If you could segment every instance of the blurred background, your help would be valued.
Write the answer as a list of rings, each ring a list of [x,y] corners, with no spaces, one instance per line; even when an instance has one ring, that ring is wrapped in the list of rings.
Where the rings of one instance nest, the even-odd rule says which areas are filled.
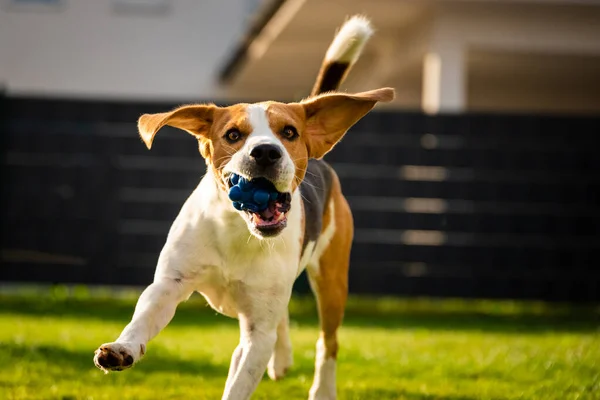
[[[103,375],[91,362],[94,349],[116,338],[130,319],[141,290],[152,281],[155,265],[171,224],[206,169],[193,137],[170,128],[162,130],[149,152],[138,137],[136,122],[142,113],[162,112],[188,102],[295,101],[308,95],[333,35],[346,17],[358,13],[370,16],[377,31],[341,90],[360,91],[386,86],[396,87],[397,100],[381,106],[361,120],[326,158],[338,172],[356,222],[350,272],[350,295],[340,336],[337,392],[340,399],[388,400],[599,399],[600,387],[600,0],[556,0],[0,0],[0,224],[0,399],[22,400],[163,399],[220,399],[231,355],[240,337],[236,321],[215,314],[198,294],[179,306],[174,321],[151,342],[144,360],[127,373]],[[289,308],[295,365],[283,381],[262,380],[253,399],[305,399],[313,377],[318,318],[305,276],[299,277]]]
[[[291,102],[308,94],[334,32],[348,15],[361,12],[372,19],[376,32],[342,90],[359,91],[385,86],[396,87],[398,99],[366,116],[326,158],[336,169],[354,213],[356,233],[351,265],[350,292],[381,295],[557,300],[594,302],[600,300],[600,156],[600,2],[589,0],[472,1],[362,0],[218,0],[2,0],[0,7],[0,108],[2,184],[2,228],[0,281],[4,287],[26,283],[144,286],[151,282],[155,264],[171,223],[206,169],[193,138],[173,130],[162,131],[150,153],[137,137],[136,121],[141,113],[165,111],[181,103],[211,101],[221,104],[272,99]],[[303,277],[295,289],[301,293],[309,290]]]

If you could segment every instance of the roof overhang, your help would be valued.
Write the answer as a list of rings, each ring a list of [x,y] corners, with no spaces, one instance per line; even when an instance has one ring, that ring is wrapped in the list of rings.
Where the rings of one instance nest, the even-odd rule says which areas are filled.
[[[312,0],[267,0],[260,8],[238,46],[220,72],[220,82],[224,97],[238,101],[261,101],[267,99],[283,101],[293,101],[307,96],[314,83],[325,53],[337,29],[347,17],[357,14],[366,15],[373,23],[375,33],[341,89],[354,92],[387,86],[395,87],[397,91],[396,101],[382,106],[419,109],[422,103],[423,89],[423,57],[430,45],[434,26],[443,26],[441,15],[462,15],[491,15],[535,15],[557,16],[577,14],[584,25],[600,13],[600,0],[338,0],[334,1]],[[534,49],[501,49],[510,51],[497,55],[494,46],[480,48],[473,46],[466,55],[466,68],[473,77],[473,82],[489,82],[494,87],[494,78],[506,76],[523,76],[519,83],[536,81],[528,75],[540,70],[529,65],[543,59]],[[553,36],[548,33],[525,31],[521,31],[539,40]],[[559,43],[544,44],[556,47],[556,51],[549,49],[548,54],[562,54]],[[564,70],[561,76],[578,76],[581,72]],[[543,74],[547,82],[555,81],[553,71]],[[584,62],[591,68],[597,64],[595,60]],[[527,19],[517,18],[525,27]],[[584,81],[593,74],[582,74]],[[578,44],[593,47],[593,42]]]
[[[345,0],[333,2],[318,0],[271,0],[266,2],[256,14],[247,32],[220,72],[219,80],[230,97],[256,99],[283,95],[289,99],[295,99],[307,95],[314,82],[323,57],[337,29],[347,17],[356,14],[365,14],[372,20],[376,33],[366,48],[364,53],[344,87],[351,87],[356,76],[362,76],[369,71],[359,72],[370,64],[367,60],[377,57],[378,49],[385,46],[385,41],[399,33],[406,27],[417,22],[429,8],[431,2],[427,0],[418,1],[388,0]],[[278,80],[267,79],[277,73]]]

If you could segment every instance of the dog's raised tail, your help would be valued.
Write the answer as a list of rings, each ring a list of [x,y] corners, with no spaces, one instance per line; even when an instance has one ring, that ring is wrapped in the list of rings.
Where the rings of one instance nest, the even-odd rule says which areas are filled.
[[[317,95],[329,91],[338,89],[355,63],[358,59],[366,43],[373,33],[373,29],[369,20],[363,16],[357,15],[348,19],[342,26],[336,34],[324,58],[318,77],[312,90],[311,95]]]

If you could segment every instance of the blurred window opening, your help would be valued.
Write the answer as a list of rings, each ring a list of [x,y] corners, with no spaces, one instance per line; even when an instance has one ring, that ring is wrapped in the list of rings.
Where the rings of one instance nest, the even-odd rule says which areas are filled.
[[[54,11],[62,8],[65,4],[65,0],[9,0],[4,2],[3,6],[10,11]]]
[[[165,13],[169,11],[171,7],[171,0],[113,0],[113,10],[117,12],[150,13],[156,14],[157,13]]]

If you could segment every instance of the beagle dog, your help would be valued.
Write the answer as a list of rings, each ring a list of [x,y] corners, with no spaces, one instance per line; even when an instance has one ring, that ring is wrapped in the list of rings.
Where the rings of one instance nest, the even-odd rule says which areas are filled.
[[[356,61],[372,32],[370,23],[365,17],[355,16],[346,21],[330,45],[310,97],[295,103],[266,102],[219,107],[212,104],[185,105],[168,112],[141,116],[138,123],[139,133],[149,149],[157,132],[166,125],[181,129],[197,138],[200,152],[207,165],[207,172],[183,206],[172,226],[158,260],[153,283],[144,290],[139,299],[132,319],[115,342],[103,344],[95,351],[94,364],[104,372],[125,370],[140,360],[146,351],[146,346],[171,320],[179,303],[188,299],[194,291],[200,292],[217,312],[238,319],[241,332],[239,345],[234,349],[222,399],[250,399],[266,369],[271,379],[282,379],[293,363],[288,320],[288,306],[294,282],[305,268],[317,300],[321,330],[317,341],[314,381],[309,393],[309,399],[336,399],[336,382],[337,330],[342,321],[348,289],[348,267],[353,234],[353,222],[350,209],[342,193],[339,180],[332,168],[321,159],[342,139],[348,129],[380,102],[390,102],[394,96],[394,89],[385,88],[354,94],[335,92]],[[279,194],[262,212],[234,208],[228,196],[234,174],[247,180],[266,179]]]

